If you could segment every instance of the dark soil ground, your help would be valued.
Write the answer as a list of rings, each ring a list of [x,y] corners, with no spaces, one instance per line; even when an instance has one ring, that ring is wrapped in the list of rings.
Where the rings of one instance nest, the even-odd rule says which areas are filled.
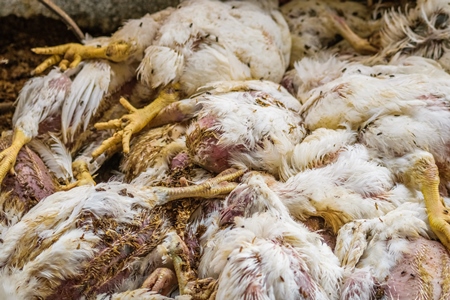
[[[4,131],[12,129],[12,117],[14,110],[13,104],[26,81],[32,78],[31,71],[48,57],[35,54],[30,49],[36,47],[53,46],[66,43],[79,42],[71,31],[61,21],[40,16],[27,19],[21,18],[14,16],[0,17],[0,22],[2,29],[0,32],[0,133]],[[92,29],[87,30],[82,28],[83,32],[88,32],[93,36],[98,36],[106,33],[97,33]],[[119,159],[114,157],[108,165],[117,167]],[[97,179],[99,181],[106,180],[110,176],[102,176],[104,172],[101,172]]]
[[[7,16],[0,19],[2,26],[0,33],[0,131],[11,129],[11,120],[13,109],[11,105],[16,99],[22,87],[27,80],[31,78],[30,72],[46,58],[42,56],[34,54],[30,49],[34,47],[50,46],[72,42],[77,42],[76,38],[61,21],[43,17],[36,17],[28,19],[20,18],[13,16]]]

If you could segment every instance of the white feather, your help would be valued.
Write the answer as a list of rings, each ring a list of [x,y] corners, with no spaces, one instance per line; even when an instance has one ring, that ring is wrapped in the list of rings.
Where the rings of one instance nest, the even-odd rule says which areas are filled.
[[[57,69],[53,69],[48,75],[31,79],[23,87],[16,101],[17,106],[13,118],[13,128],[20,128],[27,136],[32,137],[38,135],[39,123],[45,119],[58,111],[68,95],[71,88],[71,80]]]
[[[111,78],[111,69],[108,62],[100,61],[96,61],[92,62],[85,62],[81,70],[76,76],[72,84],[72,91],[62,107],[61,121],[63,141],[65,142],[73,140],[74,134],[79,128],[80,124],[84,131],[89,123],[90,119],[97,109],[101,101],[108,90]]]
[[[65,180],[69,182],[73,178],[72,167],[72,159],[71,155],[69,151],[58,137],[54,133],[49,133],[50,137],[50,148],[45,144],[41,141],[37,139],[33,139],[29,144],[30,146],[42,159],[51,172],[53,172],[57,178]]]

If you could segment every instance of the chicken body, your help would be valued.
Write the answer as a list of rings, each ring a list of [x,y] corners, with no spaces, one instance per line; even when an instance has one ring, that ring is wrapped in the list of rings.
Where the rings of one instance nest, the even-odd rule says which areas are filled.
[[[282,166],[280,161],[302,140],[306,133],[298,114],[300,107],[299,102],[288,94],[281,86],[267,81],[245,81],[241,82],[223,82],[215,84],[212,88],[194,99],[196,105],[202,106],[195,115],[196,119],[187,130],[187,144],[188,150],[195,163],[214,172],[220,172],[233,165],[260,170],[264,170],[278,177],[282,172]]]
[[[140,78],[150,86],[154,88],[166,85],[173,81],[179,81],[186,95],[194,93],[198,88],[215,81],[227,80],[263,79],[280,82],[289,62],[290,50],[290,41],[289,32],[286,22],[277,8],[277,3],[273,1],[219,1],[191,0],[182,2],[162,24],[155,39],[145,52],[145,56],[138,69]]]
[[[448,181],[446,168],[449,152],[447,144],[450,138],[447,134],[450,124],[448,120],[449,112],[448,107],[449,75],[445,72],[434,62],[420,57],[401,58],[396,64],[369,67],[359,64],[348,64],[346,69],[340,69],[343,65],[335,64],[341,74],[334,79],[332,75],[327,77],[328,82],[310,83],[309,77],[302,81],[310,85],[321,85],[307,93],[299,90],[299,98],[304,104],[302,113],[306,128],[313,129],[322,127],[329,128],[348,128],[359,131],[359,139],[371,149],[386,159],[405,155],[417,149],[428,151],[435,157],[437,164],[443,167],[440,174],[444,182]]]
[[[436,60],[448,71],[450,67],[450,55],[448,52],[448,39],[450,32],[449,16],[450,12],[447,1],[439,0],[426,1],[418,0],[415,6],[406,6],[401,10],[393,10],[389,11],[385,14],[382,27],[380,33],[380,42],[381,49],[377,56],[379,58],[389,60],[394,56],[399,54],[406,55],[416,55]]]
[[[132,253],[137,254],[140,250],[147,249],[141,259],[151,252],[156,245],[144,245],[145,236],[155,236],[159,232],[164,235],[164,218],[153,219],[149,214],[145,212],[147,193],[134,190],[129,186],[111,183],[106,185],[80,187],[67,192],[56,193],[46,198],[25,215],[20,222],[10,228],[5,235],[1,253],[2,267],[1,273],[3,289],[9,297],[28,299],[38,296],[49,298],[65,296],[75,298],[92,293],[111,284],[116,285],[128,277],[122,275],[141,271],[129,265],[121,267],[112,261],[122,260]],[[70,284],[74,280],[82,285],[80,289]],[[141,208],[131,207],[140,202]],[[27,282],[26,287],[17,288]]]
[[[43,82],[54,82],[47,88],[40,89],[31,86],[25,90],[15,117],[17,142],[7,151],[3,153],[2,174],[6,174],[7,169],[14,165],[14,152],[38,133],[38,124],[53,113],[61,114],[61,133],[64,142],[72,142],[74,136],[81,128],[85,130],[105,95],[116,91],[133,78],[136,71],[143,83],[151,90],[157,90],[171,83],[179,82],[185,95],[190,95],[199,87],[216,80],[266,79],[280,81],[289,61],[290,39],[287,25],[277,8],[276,1],[244,1],[228,2],[196,0],[182,2],[176,9],[170,8],[137,20],[131,20],[110,38],[98,38],[86,42],[86,53],[82,45],[71,44],[50,49],[36,49],[40,53],[55,54],[35,70],[40,72],[51,64],[57,52],[62,51],[64,57],[60,65],[63,69],[76,66],[82,58],[101,58],[113,61],[98,61],[83,63],[81,69],[71,85],[67,76],[56,71],[42,79]],[[140,131],[148,120],[135,127],[136,123],[129,120],[131,127],[125,127],[124,145],[128,143],[131,133]],[[97,157],[108,148],[115,152],[119,140],[112,139],[105,147],[100,147],[93,155]],[[55,79],[67,82],[66,86],[62,86],[52,95],[48,95],[57,84]],[[25,124],[23,120],[27,119],[32,115],[34,122]],[[52,105],[43,104],[48,102],[49,97]],[[29,97],[31,93],[39,96]],[[74,75],[68,71],[68,76]]]
[[[319,235],[311,232],[303,225],[294,221],[285,207],[275,193],[268,188],[260,174],[249,174],[227,199],[221,214],[212,215],[206,224],[208,229],[201,239],[203,251],[199,267],[199,276],[218,278],[217,298],[245,299],[251,295],[262,298],[277,299],[337,299],[342,271],[329,247],[322,242]],[[233,214],[236,218],[231,219],[227,216],[229,211],[233,209],[234,201],[248,200],[256,209],[251,212],[240,211]],[[296,288],[287,288],[290,285]]]
[[[310,74],[302,78],[302,73],[298,72],[297,83],[300,87],[298,97],[303,104],[302,111],[305,127],[311,130],[322,127],[329,128],[348,128],[359,132],[359,140],[370,149],[372,157],[380,159],[380,162],[392,171],[400,182],[407,184],[409,188],[421,190],[424,194],[432,228],[446,247],[450,247],[448,240],[450,238],[449,221],[445,215],[446,207],[442,201],[438,192],[438,187],[441,181],[441,190],[445,191],[445,187],[448,183],[448,172],[447,168],[449,131],[448,86],[449,75],[434,61],[420,57],[402,57],[388,65],[365,66],[359,63],[348,63],[344,69],[339,69],[343,66],[332,57],[323,64],[335,67],[330,76],[318,76],[318,83]],[[310,68],[315,64],[322,65],[322,63],[314,60],[306,60],[299,63],[299,69]],[[310,86],[318,86],[307,93],[299,83],[304,82]],[[315,70],[321,72],[324,66]],[[395,159],[404,156],[403,161]],[[427,70],[426,75],[422,71]]]
[[[337,14],[343,18],[348,26],[358,35],[365,38],[369,37],[379,26],[380,21],[372,20],[371,10],[364,4],[353,1],[335,1],[329,0],[309,1],[293,0],[282,6],[280,10],[288,23],[292,38],[291,67],[297,61],[305,57],[312,57],[318,54],[325,49],[334,49],[331,51],[338,51],[342,54],[355,53],[349,50],[349,45],[345,45],[341,42],[343,38],[335,24],[330,17],[333,14]]]
[[[450,282],[447,275],[450,266],[449,253],[441,243],[430,240],[429,236],[434,234],[430,230],[425,209],[421,204],[410,202],[402,205],[382,217],[351,222],[342,227],[338,235],[335,253],[339,257],[346,274],[341,299],[368,299],[373,297],[387,299],[414,299],[422,297],[426,299],[445,299],[449,297],[450,289]]]

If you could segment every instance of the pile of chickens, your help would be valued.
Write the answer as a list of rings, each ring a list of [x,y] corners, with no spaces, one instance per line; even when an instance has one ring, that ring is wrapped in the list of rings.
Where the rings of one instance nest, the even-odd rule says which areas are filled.
[[[359,2],[326,0],[252,1],[187,0],[175,7],[128,22],[110,37],[88,38],[83,43],[32,49],[49,57],[33,71],[35,75],[23,88],[17,100],[12,132],[2,132],[0,160],[0,299],[450,299],[450,156],[450,1],[438,0]],[[120,168],[107,175],[101,174],[113,156],[121,159]]]

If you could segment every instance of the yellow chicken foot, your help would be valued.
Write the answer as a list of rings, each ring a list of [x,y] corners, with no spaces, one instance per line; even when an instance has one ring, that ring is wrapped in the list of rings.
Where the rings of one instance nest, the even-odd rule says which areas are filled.
[[[146,288],[156,292],[162,295],[168,296],[168,295],[175,290],[178,284],[176,275],[171,269],[167,268],[157,268],[144,282],[140,288]]]
[[[433,156],[431,154],[425,155],[419,158],[415,163],[411,174],[412,180],[416,180],[420,187],[423,194],[429,222],[432,230],[447,249],[450,250],[450,208],[446,206],[442,198],[439,193],[439,184],[440,182],[438,169],[435,163]]]
[[[209,179],[202,183],[197,185],[186,187],[167,188],[165,187],[155,187],[151,188],[159,195],[157,202],[157,205],[163,205],[171,201],[186,198],[198,197],[205,198],[222,195],[225,195],[231,192],[238,184],[233,182],[228,182],[236,179],[244,174],[245,170],[233,170],[229,173],[226,171],[213,178]]]
[[[369,41],[360,37],[351,30],[344,20],[344,19],[332,13],[329,13],[328,16],[341,36],[359,53],[365,55],[378,53],[378,49],[372,45]]]
[[[120,130],[112,137],[103,142],[101,146],[94,150],[92,155],[95,159],[97,157],[110,148],[116,148],[118,143],[122,142],[123,150],[124,153],[128,153],[131,136],[140,131],[164,108],[174,102],[179,100],[179,84],[172,84],[164,89],[153,102],[141,109],[137,109],[130,104],[125,98],[121,98],[120,103],[131,113],[124,115],[121,119],[117,119],[106,122],[94,124],[95,128],[99,130],[112,129]]]
[[[11,146],[0,152],[0,184],[6,176],[8,172],[14,175],[14,166],[19,152],[23,146],[29,142],[32,139],[26,135],[22,130],[16,129],[14,132]]]
[[[82,60],[99,58],[100,59],[107,59],[116,62],[124,61],[129,57],[132,51],[132,45],[124,41],[111,42],[108,46],[101,47],[87,46],[76,43],[70,43],[52,47],[43,47],[30,49],[37,54],[52,55],[32,71],[32,74],[40,74],[48,68],[55,64],[59,63],[59,67],[63,70],[70,68],[76,67]]]
[[[76,161],[72,163],[72,168],[74,176],[77,180],[74,182],[64,186],[62,186],[62,190],[69,190],[73,188],[78,186],[89,185],[96,185],[96,183],[90,173],[89,170],[87,163],[83,161]]]
[[[212,278],[208,278],[200,279],[196,278],[194,271],[191,268],[188,258],[188,249],[184,242],[175,232],[169,233],[170,242],[167,251],[172,260],[177,278],[180,295],[190,295],[195,299],[202,300],[215,299],[215,295],[217,290],[217,281]]]

